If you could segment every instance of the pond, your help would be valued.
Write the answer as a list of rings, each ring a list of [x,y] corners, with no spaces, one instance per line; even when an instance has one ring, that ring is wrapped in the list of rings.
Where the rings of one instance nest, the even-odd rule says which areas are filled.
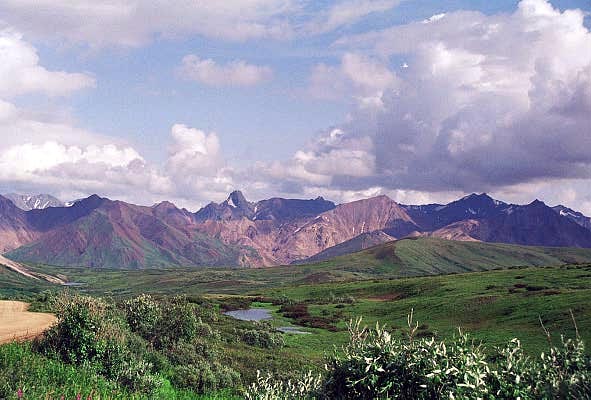
[[[248,309],[236,310],[225,312],[224,314],[239,320],[246,321],[257,321],[270,320],[273,318],[271,314],[270,310],[262,308],[252,308]],[[295,334],[310,334],[310,332],[303,331],[304,327],[294,326],[284,326],[275,328],[282,333]]]
[[[269,309],[259,308],[252,308],[248,309],[229,311],[224,313],[224,314],[232,317],[239,320],[248,321],[257,321],[268,320],[272,319]]]

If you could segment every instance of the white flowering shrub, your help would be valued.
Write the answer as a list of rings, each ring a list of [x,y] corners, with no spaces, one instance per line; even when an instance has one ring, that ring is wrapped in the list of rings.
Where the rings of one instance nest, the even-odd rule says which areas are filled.
[[[431,338],[414,338],[418,325],[412,323],[412,313],[409,317],[409,329],[407,337],[393,334],[379,325],[374,329],[361,328],[361,319],[349,325],[351,340],[339,355],[335,355],[327,362],[325,374],[321,378],[310,375],[300,382],[278,382],[269,377],[262,377],[248,389],[247,399],[482,399],[591,399],[591,358],[585,354],[584,345],[580,338],[564,340],[556,347],[552,346],[537,358],[530,358],[524,353],[519,340],[513,339],[505,347],[489,351],[460,331],[450,340],[442,341]]]
[[[245,395],[246,400],[273,400],[277,399],[288,400],[299,400],[320,398],[319,388],[321,387],[321,377],[310,372],[302,376],[299,380],[295,381],[290,380],[286,381],[276,380],[272,375],[264,375],[257,371],[257,381],[249,386]]]

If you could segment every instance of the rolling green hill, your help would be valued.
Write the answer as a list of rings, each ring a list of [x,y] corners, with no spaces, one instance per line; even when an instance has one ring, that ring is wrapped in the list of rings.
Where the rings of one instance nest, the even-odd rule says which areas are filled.
[[[356,269],[363,268],[378,274],[386,274],[398,277],[428,275],[433,275],[487,270],[517,266],[532,266],[574,264],[591,262],[591,249],[523,246],[477,242],[465,242],[431,238],[408,238],[379,245],[366,250],[338,257],[316,264],[319,268]]]
[[[85,267],[63,268],[40,265],[31,267],[34,271],[69,277],[70,281],[84,283],[80,290],[99,295],[107,294],[124,296],[144,292],[167,294],[201,294],[205,293],[222,294],[240,294],[256,292],[263,294],[268,289],[298,285],[424,276],[490,270],[521,266],[558,266],[568,264],[591,263],[591,249],[565,248],[546,248],[472,242],[462,242],[431,238],[418,238],[386,243],[366,250],[314,264],[251,269],[209,268],[203,269],[181,268],[137,270],[91,269]]]

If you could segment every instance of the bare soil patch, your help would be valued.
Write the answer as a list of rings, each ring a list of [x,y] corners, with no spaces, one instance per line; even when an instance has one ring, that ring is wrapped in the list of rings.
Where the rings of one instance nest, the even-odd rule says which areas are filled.
[[[47,329],[53,325],[58,319],[52,314],[31,312],[27,311],[29,307],[28,303],[16,301],[0,301],[0,344],[16,341],[23,341],[30,340],[41,335]]]
[[[404,296],[400,293],[387,293],[389,294],[385,294],[377,296],[368,297],[367,300],[379,302],[394,301],[404,298]]]

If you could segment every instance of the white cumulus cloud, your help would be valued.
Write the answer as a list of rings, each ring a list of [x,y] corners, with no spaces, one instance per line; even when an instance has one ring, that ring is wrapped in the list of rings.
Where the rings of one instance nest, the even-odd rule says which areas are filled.
[[[353,96],[362,104],[370,101],[381,105],[381,97],[385,89],[392,89],[397,86],[398,80],[396,74],[381,60],[371,57],[355,53],[347,52],[342,56],[340,65],[333,66],[324,64],[318,64],[313,68],[310,78],[308,91],[313,97],[336,100]]]
[[[2,29],[0,33],[0,97],[5,98],[32,92],[39,92],[51,95],[64,95],[84,88],[96,86],[95,80],[91,75],[80,73],[71,73],[60,71],[49,71],[39,64],[39,58],[35,48],[23,40],[22,35],[10,29]]]

